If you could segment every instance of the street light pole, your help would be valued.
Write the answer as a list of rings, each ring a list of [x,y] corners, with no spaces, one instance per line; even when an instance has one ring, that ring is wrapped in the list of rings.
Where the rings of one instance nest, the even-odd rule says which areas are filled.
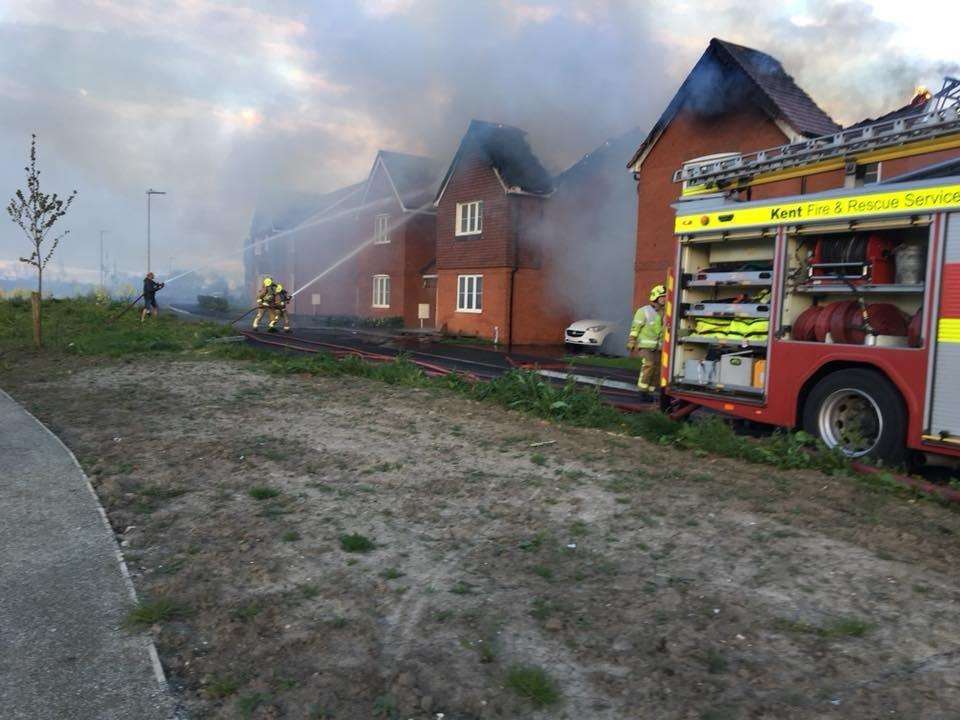
[[[164,195],[167,193],[163,191],[156,191],[151,188],[146,191],[147,201],[147,272],[150,272],[151,266],[150,257],[151,259],[151,199],[153,195]]]
[[[100,243],[99,247],[100,255],[99,267],[100,273],[100,284],[101,292],[105,291],[104,274],[104,234],[109,231],[101,229],[100,232]]]

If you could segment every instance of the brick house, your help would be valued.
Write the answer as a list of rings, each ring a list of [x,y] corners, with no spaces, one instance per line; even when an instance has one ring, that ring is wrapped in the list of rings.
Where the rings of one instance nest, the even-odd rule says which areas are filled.
[[[347,251],[353,210],[365,185],[357,183],[323,195],[300,195],[283,203],[263,204],[255,211],[244,250],[245,284],[251,299],[257,294],[263,277],[269,275],[289,288],[295,289],[317,275]],[[303,315],[328,314],[351,314],[356,307],[354,272],[349,266],[339,268],[324,280],[325,292],[316,283],[296,297],[291,306],[291,313]]]
[[[634,306],[646,304],[649,287],[663,282],[674,253],[674,212],[670,205],[678,199],[680,188],[672,182],[673,172],[689,159],[724,152],[749,152],[835,132],[840,128],[795,82],[776,59],[762,52],[713,38],[707,48],[629,162],[638,184]],[[807,182],[794,178],[751,189],[753,199],[825,189],[820,183],[834,180],[814,178]]]
[[[434,201],[436,212],[437,325],[448,333],[470,335],[517,345],[561,342],[565,316],[543,273],[543,254],[533,236],[536,225],[543,219],[544,207],[553,190],[552,178],[529,147],[525,132],[515,127],[472,120],[441,182]]]
[[[402,317],[404,327],[420,327],[419,312],[424,304],[424,327],[432,327],[436,317],[436,278],[433,270],[436,248],[436,225],[433,201],[441,168],[434,159],[381,150],[377,155],[371,170],[354,219],[355,244],[364,248],[357,256],[356,271],[357,303],[355,314],[361,317],[386,318]]]

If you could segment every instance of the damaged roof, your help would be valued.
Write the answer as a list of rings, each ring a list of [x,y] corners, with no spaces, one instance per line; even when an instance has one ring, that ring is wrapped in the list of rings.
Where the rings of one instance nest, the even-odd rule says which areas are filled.
[[[382,164],[403,209],[412,211],[423,210],[429,205],[437,190],[438,181],[442,170],[441,164],[433,158],[386,150],[379,150],[368,180],[372,179],[378,165]]]
[[[460,159],[467,150],[478,149],[488,164],[496,170],[507,193],[522,193],[547,197],[553,190],[552,178],[533,152],[526,138],[527,133],[521,129],[507,125],[476,120],[472,120],[440,185],[433,204],[438,204],[449,181]]]
[[[628,167],[633,167],[659,136],[681,108],[688,105],[699,106],[706,112],[718,112],[728,106],[723,103],[749,98],[756,102],[772,119],[785,121],[795,132],[807,137],[814,137],[837,132],[840,128],[789,75],[778,60],[763,52],[713,37],[702,56],[682,84],[655,125],[631,158]],[[746,78],[752,91],[749,95],[730,94],[735,78]],[[716,98],[704,98],[704,93],[716,95]]]
[[[555,180],[555,184],[558,189],[563,185],[570,182],[576,182],[579,178],[591,173],[596,166],[601,165],[612,158],[621,158],[616,162],[621,162],[624,153],[634,149],[644,139],[645,134],[640,127],[636,127],[621,135],[607,140],[601,145],[585,155],[574,164],[559,174]]]

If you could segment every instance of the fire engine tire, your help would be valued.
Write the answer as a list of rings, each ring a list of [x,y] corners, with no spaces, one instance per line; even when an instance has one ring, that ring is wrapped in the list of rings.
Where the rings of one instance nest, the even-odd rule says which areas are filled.
[[[903,400],[895,386],[880,372],[865,367],[835,371],[821,379],[812,389],[803,407],[803,429],[831,448],[837,448],[847,457],[877,460],[893,466],[901,465],[907,457],[906,438],[907,418]]]

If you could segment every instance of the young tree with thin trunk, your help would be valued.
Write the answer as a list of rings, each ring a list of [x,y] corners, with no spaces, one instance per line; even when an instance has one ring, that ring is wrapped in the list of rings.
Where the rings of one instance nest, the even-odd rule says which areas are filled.
[[[37,269],[38,289],[31,296],[33,309],[34,343],[39,349],[42,345],[41,318],[41,305],[43,272],[60,241],[69,234],[69,229],[51,237],[52,229],[56,222],[66,214],[77,194],[75,189],[64,201],[56,193],[48,194],[41,191],[39,178],[40,172],[36,167],[37,153],[37,141],[34,133],[31,140],[29,165],[23,169],[27,174],[27,191],[18,189],[6,209],[13,222],[21,228],[33,246],[33,251],[29,257],[19,257],[20,261],[30,264]]]

